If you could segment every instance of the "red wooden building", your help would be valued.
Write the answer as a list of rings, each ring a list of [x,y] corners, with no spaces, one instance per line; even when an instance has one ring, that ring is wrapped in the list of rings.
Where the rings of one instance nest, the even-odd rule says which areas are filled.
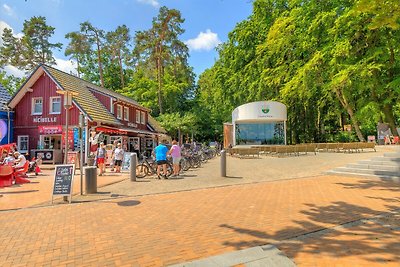
[[[73,94],[72,105],[69,110],[68,131],[69,150],[79,150],[78,134],[79,120],[79,113],[84,115],[85,125],[83,133],[85,147],[89,147],[89,133],[101,133],[99,140],[111,145],[115,139],[121,142],[127,151],[138,152],[150,151],[158,141],[160,135],[165,134],[165,130],[150,116],[148,109],[140,105],[132,99],[107,89],[88,82],[79,78],[56,69],[45,65],[39,65],[28,78],[23,85],[12,98],[8,104],[15,111],[14,130],[14,138],[20,152],[29,152],[33,155],[39,153],[47,160],[61,163],[64,146],[64,138],[66,131],[66,109],[64,109],[64,94],[59,94],[67,92]],[[89,153],[86,148],[86,158]]]

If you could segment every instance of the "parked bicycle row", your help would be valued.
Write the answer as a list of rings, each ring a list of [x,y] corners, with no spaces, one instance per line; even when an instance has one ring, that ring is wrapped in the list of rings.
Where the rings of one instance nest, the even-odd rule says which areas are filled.
[[[180,147],[176,141],[172,141],[172,145],[169,149],[163,141],[154,149],[153,154],[149,157],[142,153],[139,157],[139,163],[136,168],[136,178],[143,178],[147,176],[154,176],[160,179],[162,178],[167,179],[170,177],[179,177],[185,171],[187,171],[191,168],[197,168],[201,167],[202,163],[206,163],[210,159],[219,154],[217,150],[209,147],[198,146],[193,149],[190,148]]]

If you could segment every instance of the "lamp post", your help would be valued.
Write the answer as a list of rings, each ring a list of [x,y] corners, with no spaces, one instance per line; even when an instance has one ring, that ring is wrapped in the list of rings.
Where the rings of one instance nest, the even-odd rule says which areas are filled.
[[[72,99],[73,97],[78,95],[78,93],[66,90],[57,90],[56,92],[64,96],[64,107],[66,111],[65,122],[65,126],[66,130],[65,135],[65,147],[64,164],[67,164],[68,151],[68,147],[69,143],[68,136],[69,116],[69,111],[72,106]]]

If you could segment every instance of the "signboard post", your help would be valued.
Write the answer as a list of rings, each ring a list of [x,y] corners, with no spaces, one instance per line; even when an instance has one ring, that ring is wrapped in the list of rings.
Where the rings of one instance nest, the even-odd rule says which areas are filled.
[[[53,205],[53,199],[55,195],[60,196],[69,196],[69,201],[71,204],[72,196],[72,190],[74,174],[75,169],[75,165],[70,164],[68,165],[56,165],[55,170],[54,177],[54,181],[52,193],[52,202],[51,202]]]

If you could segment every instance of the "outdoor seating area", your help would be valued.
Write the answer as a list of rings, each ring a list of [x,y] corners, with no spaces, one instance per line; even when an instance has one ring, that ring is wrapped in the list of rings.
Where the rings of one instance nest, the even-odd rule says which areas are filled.
[[[29,167],[29,161],[25,161],[27,162],[21,167],[16,168],[12,166],[12,163],[7,163],[3,162],[4,158],[2,158],[2,160],[0,164],[0,187],[6,187],[14,185],[12,184],[17,184],[30,183],[30,180],[26,178],[28,178],[27,174]],[[6,155],[13,152],[16,146],[15,142],[10,144],[2,145],[0,147],[0,155]]]
[[[228,154],[240,158],[258,158],[262,155],[277,156],[277,157],[290,156],[298,156],[303,155],[312,154],[316,155],[317,152],[352,153],[358,153],[366,151],[364,150],[372,151],[376,152],[375,143],[373,142],[369,143],[361,142],[355,142],[351,143],[311,143],[307,144],[285,145],[270,145],[258,146],[226,148]]]

